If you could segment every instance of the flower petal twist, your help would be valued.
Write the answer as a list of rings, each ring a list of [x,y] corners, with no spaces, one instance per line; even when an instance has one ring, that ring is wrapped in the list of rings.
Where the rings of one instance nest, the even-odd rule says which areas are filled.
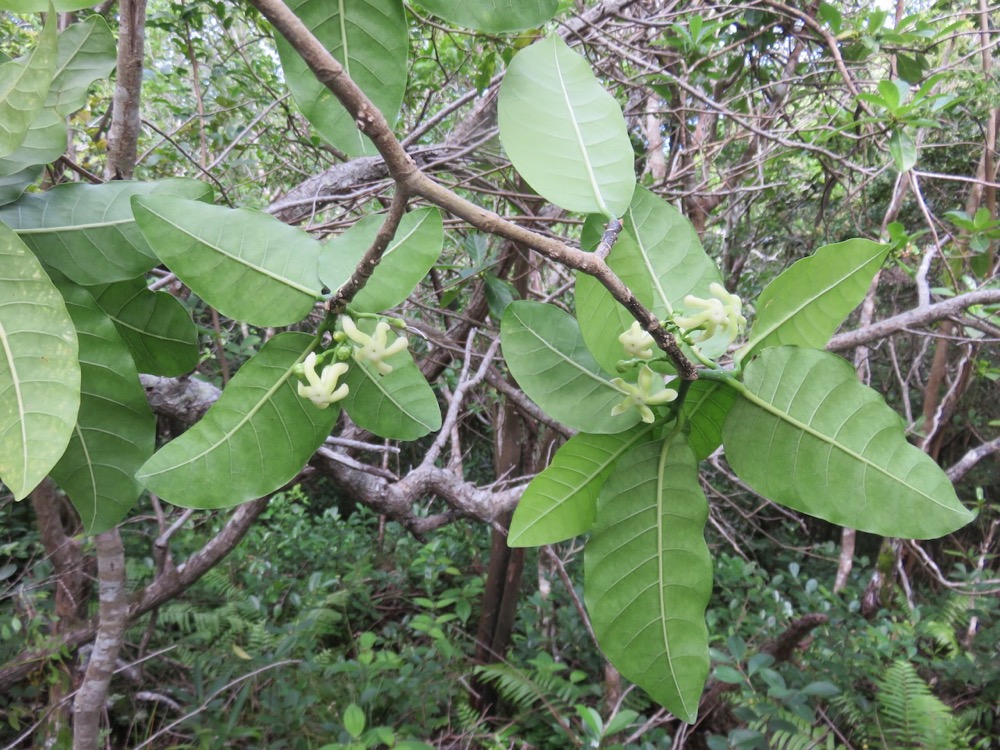
[[[403,336],[398,336],[392,343],[387,346],[387,338],[390,327],[386,321],[379,321],[372,336],[360,330],[349,316],[341,316],[341,322],[345,333],[356,345],[354,355],[355,360],[359,362],[369,361],[376,367],[381,375],[386,375],[393,371],[393,367],[383,360],[407,349],[409,341]]]
[[[348,364],[340,363],[325,366],[319,375],[316,371],[317,356],[315,352],[310,352],[302,364],[301,373],[305,377],[309,384],[298,383],[298,395],[303,398],[309,398],[317,408],[324,409],[331,404],[343,399],[348,395],[349,389],[347,383],[337,386],[339,378],[349,370]]]
[[[689,295],[683,300],[686,306],[700,311],[688,316],[675,316],[673,322],[686,333],[701,330],[700,336],[691,340],[704,342],[713,337],[719,328],[725,329],[730,342],[744,332],[747,322],[742,313],[742,301],[740,297],[730,293],[720,283],[714,282],[708,287],[712,297],[704,299]]]
[[[640,326],[637,321],[632,323],[631,327],[626,331],[619,335],[619,340],[628,356],[635,358],[647,360],[653,358],[653,351],[654,341],[652,336]]]
[[[631,384],[620,378],[614,378],[610,382],[627,396],[611,410],[612,417],[619,415],[634,407],[638,410],[643,422],[650,423],[654,422],[655,416],[650,407],[664,404],[674,401],[679,393],[674,389],[662,387],[662,382],[647,365],[642,365],[639,370],[637,384]],[[653,390],[659,380],[660,389]]]

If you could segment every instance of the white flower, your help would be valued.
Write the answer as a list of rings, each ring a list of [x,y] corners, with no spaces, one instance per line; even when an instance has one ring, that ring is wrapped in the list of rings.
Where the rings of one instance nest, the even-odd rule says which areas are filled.
[[[638,410],[643,422],[651,423],[655,420],[655,416],[649,406],[660,405],[674,401],[679,394],[676,390],[662,387],[662,379],[657,378],[651,369],[646,365],[642,365],[639,370],[637,384],[631,384],[619,378],[611,379],[611,384],[626,394],[626,398],[612,409],[611,416],[617,416],[634,407]],[[654,386],[658,380],[661,387],[654,392]]]
[[[651,359],[653,356],[653,351],[654,341],[651,335],[641,327],[637,321],[632,323],[631,327],[626,331],[618,336],[619,340],[628,356],[640,359]]]
[[[369,361],[376,366],[380,375],[385,375],[393,371],[393,367],[383,360],[407,349],[408,342],[405,337],[399,336],[387,346],[387,337],[390,327],[386,321],[379,321],[373,334],[369,335],[361,331],[350,317],[345,315],[341,317],[343,329],[349,338],[357,344],[354,353],[354,358],[359,362]]]
[[[346,363],[338,363],[324,367],[321,374],[317,374],[316,369],[317,355],[311,351],[303,362],[302,373],[306,378],[309,384],[298,383],[298,396],[310,399],[316,407],[323,409],[347,396],[349,391],[347,383],[337,386],[338,379],[350,369]]]
[[[687,334],[700,329],[701,335],[695,341],[706,341],[714,336],[718,328],[725,328],[730,342],[743,332],[746,326],[746,319],[742,314],[742,302],[739,296],[731,294],[719,283],[714,282],[708,287],[712,297],[704,299],[688,294],[683,301],[687,307],[701,310],[690,316],[675,316],[672,321]]]

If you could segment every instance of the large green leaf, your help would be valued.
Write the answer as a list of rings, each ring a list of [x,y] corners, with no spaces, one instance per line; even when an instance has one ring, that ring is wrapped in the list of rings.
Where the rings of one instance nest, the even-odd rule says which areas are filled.
[[[82,108],[86,103],[88,90],[91,84],[109,76],[116,63],[116,46],[114,36],[103,17],[94,15],[81,22],[71,25],[58,35],[58,51],[55,73],[44,106],[64,117]]]
[[[746,367],[744,385],[724,424],[723,439],[727,459],[738,475],[754,489],[775,502],[837,524],[885,536],[913,538],[936,538],[964,526],[974,515],[962,506],[945,474],[930,457],[906,441],[901,421],[877,392],[860,384],[852,367],[843,359],[822,351],[784,346],[765,349]]]
[[[74,282],[84,285],[94,285],[133,278],[144,273],[159,262],[136,225],[129,199],[135,195],[163,194],[200,198],[210,194],[210,189],[201,182],[183,179],[169,179],[156,182],[139,182],[117,181],[99,185],[76,183],[61,185],[40,194],[26,194],[17,202],[0,208],[0,219],[14,229],[43,262],[56,268]]]
[[[489,33],[503,33],[528,29],[537,27],[549,20],[554,16],[558,8],[558,0],[479,0],[472,2],[465,0],[421,0],[420,4],[435,15],[457,26],[474,29]]]
[[[635,187],[634,155],[621,109],[616,101],[598,82],[586,60],[571,50],[558,36],[551,36],[520,51],[511,61],[500,89],[498,104],[498,119],[501,142],[515,168],[533,189],[548,200],[570,211],[601,214],[608,217],[619,217],[627,210]]]
[[[309,400],[299,397],[293,367],[302,362],[315,345],[314,337],[296,332],[285,332],[270,339],[257,355],[244,364],[203,418],[184,434],[170,442],[150,458],[136,476],[147,488],[173,504],[193,508],[222,508],[248,501],[275,491],[294,477],[328,436],[339,414],[338,408],[317,409]]]
[[[153,292],[146,288],[145,279],[137,278],[111,284],[89,288],[100,308],[111,318],[132,356],[139,372],[170,377],[183,375],[192,371],[198,363],[200,355],[198,344],[197,329],[190,315],[179,300],[168,292]]]
[[[365,312],[379,312],[398,305],[408,297],[437,261],[443,246],[443,226],[439,209],[431,207],[416,210],[404,216],[392,241],[365,286],[352,300],[351,308]],[[370,215],[358,221],[342,234],[325,244],[320,259],[319,273],[322,283],[334,293],[350,279],[365,252],[371,245],[385,217]]]
[[[683,409],[689,428],[688,442],[698,461],[707,458],[722,444],[722,431],[725,419],[736,399],[735,392],[719,383],[701,379],[691,384],[685,400]]]
[[[365,93],[391,125],[398,115],[407,81],[408,30],[403,5],[399,0],[293,0],[287,4],[342,65],[349,76]],[[303,113],[320,135],[350,156],[373,155],[377,152],[370,140],[359,131],[353,118],[326,87],[321,84],[288,42],[279,36],[276,43],[287,85]]]
[[[19,148],[12,153],[0,159],[0,175],[11,175],[22,172],[36,166],[52,163],[67,150],[67,128],[65,120],[57,115],[54,110],[44,109],[33,122]]]
[[[0,223],[0,387],[0,478],[18,500],[24,498],[49,472],[63,454],[72,435],[80,404],[80,371],[76,331],[61,296],[33,255],[13,231]]]
[[[791,345],[814,348],[822,348],[848,315],[863,299],[875,274],[881,266],[889,250],[889,246],[862,239],[854,239],[822,247],[812,256],[798,261],[776,278],[763,290],[756,303],[757,314],[751,330],[749,342],[735,355],[741,361],[768,346]]]
[[[79,513],[87,533],[95,534],[112,528],[127,515],[143,489],[134,477],[136,470],[153,454],[155,439],[155,418],[149,408],[134,362],[111,320],[104,314],[85,290],[72,284],[64,284],[59,286],[78,333],[81,371],[81,400],[77,425],[65,453],[52,470],[51,476],[67,494]]]
[[[47,20],[31,54],[27,59],[13,60],[0,64],[0,157],[7,156],[19,148],[33,122],[43,107],[55,70],[57,48],[55,15],[51,14]]]
[[[512,520],[507,540],[510,547],[537,546],[559,542],[587,532],[593,525],[598,495],[618,459],[627,454],[639,443],[647,439],[653,429],[652,425],[642,423],[626,431],[611,435],[580,433],[573,437],[558,450],[549,466],[532,480],[522,494]]]
[[[40,164],[6,175],[0,170],[0,206],[6,205],[19,199],[29,185],[35,182],[41,174],[43,168]]]
[[[617,669],[681,719],[692,724],[697,716],[699,700],[709,669],[708,634],[704,616],[712,588],[712,562],[702,533],[708,516],[708,505],[700,487],[696,458],[682,437],[648,442],[620,461],[599,495],[595,527],[585,549],[585,596],[595,633],[604,653]]]
[[[714,282],[721,283],[721,275],[716,265],[704,251],[692,224],[667,202],[641,186],[636,188],[632,201],[623,219],[624,228],[608,258],[608,265],[633,292],[640,301],[662,320],[674,312],[683,312],[683,298],[689,294],[700,297],[709,296],[708,286]],[[588,346],[605,368],[613,372],[615,362],[624,355],[617,337],[632,324],[632,320],[605,288],[593,278],[577,273],[577,316]],[[582,243],[588,249],[595,248],[603,230],[600,219],[590,216],[585,224]],[[717,336],[698,347],[708,356],[713,357],[725,351],[729,340],[721,331]]]
[[[433,391],[408,352],[403,351],[384,360],[394,369],[383,376],[369,363],[350,362],[350,368],[343,381],[349,385],[349,393],[342,403],[343,408],[358,426],[384,438],[403,440],[414,440],[439,429],[442,421],[440,408]],[[361,331],[371,334],[375,326],[375,320],[359,319],[356,324]]]
[[[91,7],[97,4],[91,0],[0,0],[0,9],[7,10],[19,14],[25,14],[45,12],[53,8],[58,13],[73,11]]]
[[[321,284],[318,277],[319,244],[306,233],[262,212],[246,209],[232,209],[174,197],[157,195],[137,198],[132,202],[136,220],[152,250],[185,284],[223,315],[259,326],[286,326],[304,319],[321,295]]]
[[[617,416],[611,416],[612,408],[623,400],[624,394],[611,384],[587,348],[575,319],[554,306],[530,301],[515,301],[506,308],[501,325],[501,339],[504,356],[510,371],[524,392],[544,410],[562,423],[584,432],[607,434],[622,432],[637,423],[640,414],[633,408]]]

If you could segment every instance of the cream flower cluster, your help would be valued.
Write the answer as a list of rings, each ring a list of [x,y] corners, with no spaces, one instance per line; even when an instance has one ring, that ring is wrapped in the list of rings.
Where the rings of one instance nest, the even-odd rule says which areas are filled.
[[[687,334],[696,331],[701,332],[698,338],[691,340],[704,342],[713,337],[718,329],[726,330],[730,343],[745,330],[747,320],[742,314],[742,301],[740,297],[730,293],[720,283],[714,282],[709,286],[710,298],[704,299],[689,295],[684,298],[685,306],[699,311],[689,316],[675,316],[673,320],[676,325]]]
[[[387,345],[387,341],[390,325],[384,321],[378,321],[373,335],[366,334],[359,329],[351,318],[347,316],[342,316],[341,320],[344,332],[356,345],[353,355],[356,361],[361,362],[369,361],[376,367],[381,375],[386,375],[393,371],[393,367],[383,360],[407,349],[409,341],[403,336],[398,336],[392,343]]]
[[[640,326],[637,321],[632,323],[631,327],[618,337],[625,351],[629,357],[647,360],[653,358],[653,353],[654,341],[652,336]]]
[[[662,379],[657,377],[648,365],[641,365],[636,384],[629,383],[620,378],[613,378],[610,383],[627,395],[624,399],[612,409],[611,416],[617,416],[633,408],[637,409],[644,423],[653,423],[656,417],[649,407],[666,404],[675,400],[679,394],[676,390],[663,387]]]
[[[338,381],[349,369],[348,365],[341,363],[324,366],[320,375],[316,371],[317,356],[315,352],[310,352],[305,359],[301,368],[301,373],[306,378],[308,385],[298,382],[298,395],[303,398],[308,398],[317,407],[323,409],[347,396],[350,389],[346,383],[338,386]]]

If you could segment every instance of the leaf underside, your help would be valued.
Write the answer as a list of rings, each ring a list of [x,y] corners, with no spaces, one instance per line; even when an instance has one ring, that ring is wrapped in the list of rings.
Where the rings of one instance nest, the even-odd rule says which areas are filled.
[[[455,25],[494,34],[525,30],[539,26],[552,18],[558,9],[558,0],[478,0],[474,2],[467,2],[452,0],[422,0],[421,5],[437,16]]]

